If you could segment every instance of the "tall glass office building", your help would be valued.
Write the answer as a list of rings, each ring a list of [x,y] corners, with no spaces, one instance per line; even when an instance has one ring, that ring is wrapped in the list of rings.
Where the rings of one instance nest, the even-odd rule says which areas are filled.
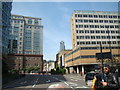
[[[33,54],[35,55],[38,54],[36,55],[41,54],[42,56],[43,52],[43,26],[41,24],[41,18],[30,17],[19,15],[14,15],[14,13],[11,17],[11,26],[12,28],[10,33],[11,39],[9,41],[10,45],[9,43],[9,53],[20,54]]]
[[[11,12],[12,6],[12,2],[0,2],[0,35],[1,39],[0,37],[1,44],[0,42],[0,47],[2,47],[2,52],[3,54],[7,54],[8,52],[8,42],[9,36],[10,24]]]

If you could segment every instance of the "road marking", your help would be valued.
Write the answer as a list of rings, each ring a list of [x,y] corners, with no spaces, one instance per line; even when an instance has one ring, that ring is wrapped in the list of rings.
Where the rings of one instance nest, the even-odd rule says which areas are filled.
[[[36,87],[35,86],[37,83],[39,78],[38,77],[35,83],[32,87]]]
[[[19,84],[24,84],[28,82],[26,81],[22,82]]]
[[[66,82],[64,82],[65,84],[73,90],[74,90],[73,87],[69,86],[70,85]]]

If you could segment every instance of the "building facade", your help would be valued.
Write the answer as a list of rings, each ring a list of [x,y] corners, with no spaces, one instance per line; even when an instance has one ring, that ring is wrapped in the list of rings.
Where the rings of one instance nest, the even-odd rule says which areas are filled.
[[[9,47],[9,53],[22,54],[34,54],[36,55],[41,54],[42,56],[43,52],[43,27],[41,23],[42,18],[41,20],[41,18],[30,17],[19,15],[12,15],[11,17],[12,21],[11,19],[11,24],[12,28],[10,33],[11,39],[8,41],[10,42]]]
[[[13,59],[11,59],[15,62],[10,64],[12,65],[13,63],[13,67],[11,68],[18,70],[25,68],[27,69],[31,67],[34,68],[40,67],[40,70],[38,71],[42,71],[43,69],[43,27],[41,23],[42,23],[42,19],[40,18],[24,16],[20,15],[16,15],[12,14],[11,19],[11,27],[9,43],[8,47],[9,49],[9,53],[8,57],[12,58],[12,56],[16,57]]]
[[[86,73],[86,72],[97,68],[97,67],[100,62],[99,63],[96,59],[96,53],[100,53],[100,43],[102,46],[102,52],[111,52],[112,54],[112,61],[117,62],[119,62],[120,60],[120,53],[119,55],[120,46],[119,48],[120,42],[120,35],[119,28],[120,19],[119,21],[120,15],[119,17],[118,12],[97,11],[83,11],[77,10],[72,14],[71,23],[72,41],[72,46],[73,50],[65,56],[66,68],[67,68],[69,73],[73,72],[73,71],[77,73]],[[108,59],[109,60],[104,60],[107,62],[111,61]]]
[[[0,47],[2,47],[2,54],[7,55],[8,53],[8,42],[9,38],[10,24],[11,14],[12,6],[12,0],[11,1],[11,2],[0,2],[0,38],[1,36],[0,41],[3,43],[0,43]]]
[[[65,66],[65,55],[73,50],[63,50],[61,51],[56,55],[56,59],[57,63],[56,63],[60,68],[64,68]]]

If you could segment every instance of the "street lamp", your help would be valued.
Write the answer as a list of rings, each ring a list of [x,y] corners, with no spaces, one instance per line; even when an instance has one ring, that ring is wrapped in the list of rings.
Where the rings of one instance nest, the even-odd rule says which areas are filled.
[[[109,43],[110,55],[111,59],[110,57],[111,61],[111,65],[113,66],[112,53],[111,44],[110,37],[110,33],[109,35],[110,31],[108,30],[108,26],[107,29],[107,30],[109,42],[108,45]]]

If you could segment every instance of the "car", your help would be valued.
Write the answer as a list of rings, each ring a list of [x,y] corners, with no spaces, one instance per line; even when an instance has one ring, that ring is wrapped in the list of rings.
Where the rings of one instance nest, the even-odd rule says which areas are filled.
[[[94,72],[88,72],[85,77],[85,81],[86,85],[91,86],[92,84],[92,80],[95,78],[93,77],[97,74]]]

